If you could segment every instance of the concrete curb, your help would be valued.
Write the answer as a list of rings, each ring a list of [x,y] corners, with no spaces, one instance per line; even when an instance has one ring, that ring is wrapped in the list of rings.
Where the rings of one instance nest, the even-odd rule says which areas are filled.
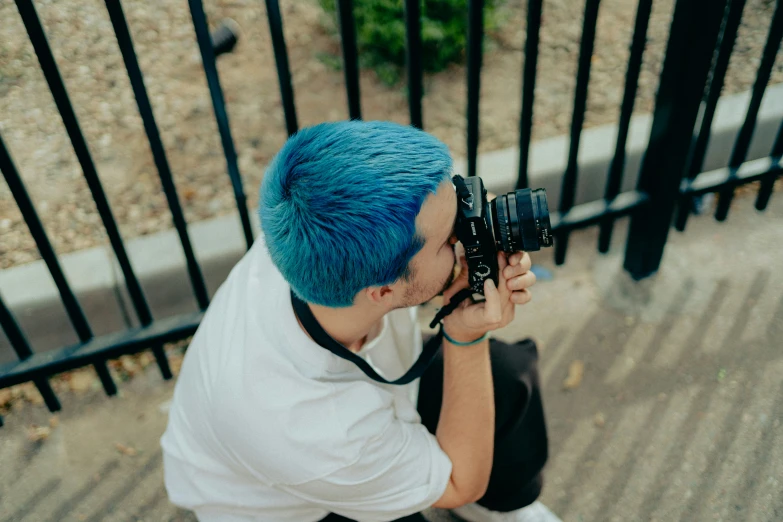
[[[609,165],[613,156],[617,137],[617,125],[608,125],[585,130],[582,134],[578,159],[579,165],[576,204],[602,199],[605,187]],[[710,139],[705,156],[703,172],[725,167],[728,163],[737,134],[744,120],[751,96],[751,91],[722,97],[717,106]],[[529,180],[531,186],[546,188],[549,201],[560,201],[562,175],[567,165],[569,142],[569,136],[559,136],[532,143],[530,154]],[[747,161],[769,156],[783,116],[783,84],[768,86],[762,102],[748,154]],[[518,172],[518,148],[511,148],[480,155],[477,162],[478,175],[497,193],[513,190]],[[621,192],[635,189],[642,158],[649,139],[653,115],[643,114],[632,117],[627,142],[627,155]],[[465,173],[467,169],[465,161],[458,161],[455,166],[458,172]]]
[[[77,341],[56,289],[43,261],[36,262],[0,271],[0,290],[8,306],[16,316],[35,351],[51,350]],[[96,335],[106,334],[138,323],[113,254],[106,245],[60,256],[61,265]],[[132,264],[144,290],[154,316],[158,318],[193,311],[197,308],[185,267],[185,260],[175,230],[168,230],[128,241],[126,245]],[[189,233],[211,296],[246,250],[237,215],[236,213],[189,225]],[[579,180],[576,197],[577,204],[602,198],[608,169],[614,150],[617,128],[611,125],[585,130],[582,135],[579,158]],[[744,119],[751,92],[721,98],[714,119],[712,135],[705,159],[704,170],[712,170],[726,165],[738,130]],[[566,165],[569,142],[567,135],[536,142],[531,148],[530,186],[547,188],[549,201],[559,201],[562,173]],[[768,156],[783,115],[783,83],[768,88],[762,104],[747,160]],[[513,189],[518,171],[518,150],[514,148],[482,154],[478,159],[478,173],[492,192],[503,193]],[[634,189],[652,123],[652,115],[639,115],[632,118],[629,134],[623,191]],[[5,337],[0,335],[0,363],[14,361],[15,356]],[[466,161],[455,162],[455,171],[465,173]],[[259,225],[254,211],[251,215],[255,231]]]

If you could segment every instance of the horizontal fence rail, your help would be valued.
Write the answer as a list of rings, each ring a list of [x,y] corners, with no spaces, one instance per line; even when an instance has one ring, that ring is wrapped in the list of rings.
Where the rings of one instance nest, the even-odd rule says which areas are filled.
[[[670,228],[680,184],[691,145],[692,136],[725,9],[726,0],[716,0],[706,3],[699,0],[679,0],[676,4],[658,89],[649,144],[641,167],[637,189],[648,194],[649,203],[633,215],[629,228],[624,267],[636,279],[647,277],[658,270]]]
[[[720,192],[715,218],[720,221],[727,219],[735,188],[756,181],[762,181],[755,205],[758,210],[765,210],[771,195],[775,180],[780,176],[779,160],[783,150],[779,133],[768,160],[745,163],[763,96],[770,78],[772,69],[783,38],[783,2],[777,1],[774,13],[752,91],[748,110],[735,142],[727,167],[706,173],[701,172],[712,120],[723,83],[745,3],[745,0],[732,0],[729,4],[716,60],[713,71],[700,131],[692,152],[689,169],[682,185],[676,222],[676,228],[681,231],[685,229],[688,216],[693,209],[693,197],[716,191]],[[757,170],[764,165],[768,166],[766,171]]]
[[[716,61],[712,70],[707,98],[699,125],[699,132],[692,148],[689,163],[687,167],[687,178],[693,180],[702,170],[711,132],[712,123],[723,86],[731,55],[733,50],[745,3],[745,0],[735,0],[728,3],[728,11],[722,28]],[[681,198],[678,205],[676,221],[676,227],[679,231],[683,231],[692,206],[695,205],[695,200],[687,198]]]
[[[6,334],[20,360],[24,360],[32,356],[32,352],[26,339],[9,309],[8,310],[0,295],[0,325]],[[30,380],[32,380],[50,411],[54,412],[61,410],[61,405],[46,377],[38,377]],[[0,416],[0,428],[4,423],[2,416]]]
[[[23,361],[32,357],[33,353],[27,340],[10,310],[9,310],[0,296],[0,326],[4,331],[19,359]],[[49,410],[53,412],[61,409],[60,403],[49,383],[47,377],[36,377],[31,379],[34,383]],[[4,425],[0,415],[0,426]]]
[[[622,192],[628,136],[644,55],[653,0],[638,0],[613,155],[607,174],[603,199],[575,204],[579,177],[579,149],[585,118],[600,0],[584,0],[582,28],[569,134],[570,140],[560,199],[550,217],[556,238],[555,263],[565,263],[570,232],[588,227],[599,226],[598,251],[608,252],[616,219],[630,217],[624,267],[637,279],[657,271],[676,209],[676,229],[684,229],[695,198],[711,192],[720,192],[716,218],[726,219],[736,187],[759,181],[761,185],[755,204],[760,211],[767,207],[776,181],[783,173],[783,122],[768,158],[746,161],[759,110],[783,36],[783,0],[777,0],[746,115],[727,167],[702,172],[714,116],[747,0],[676,0],[655,106],[652,131],[635,190]],[[120,0],[104,0],[107,9],[182,250],[198,311],[172,317],[154,318],[134,272],[92,159],[32,0],[14,0],[89,187],[126,284],[139,325],[120,332],[95,337],[78,300],[67,281],[6,144],[0,135],[0,168],[56,286],[79,342],[47,352],[35,352],[14,316],[0,296],[0,324],[19,360],[0,366],[0,388],[33,381],[52,412],[61,406],[48,381],[53,374],[93,364],[107,394],[117,393],[106,361],[150,348],[165,379],[172,377],[163,345],[193,335],[209,303],[209,295],[192,243],[183,211]],[[232,50],[238,39],[231,25],[223,25],[211,34],[202,0],[187,0],[246,247],[253,244],[253,232],[216,60],[217,55]],[[530,187],[530,157],[541,24],[546,0],[527,0],[519,130],[519,158],[516,188]],[[466,130],[468,175],[476,176],[480,133],[480,100],[484,31],[484,0],[469,0],[466,57]],[[405,25],[405,62],[410,125],[423,129],[422,3],[418,0],[404,0],[402,19]],[[349,119],[362,119],[357,32],[352,0],[335,0]],[[264,0],[276,67],[286,134],[291,135],[299,129],[282,15],[278,0]]]
[[[765,210],[771,197],[777,176],[768,176],[760,181],[761,183],[755,206],[757,210],[761,211]],[[781,156],[783,156],[783,122],[778,131],[771,155],[771,157],[780,160]]]
[[[203,311],[157,320],[147,327],[136,327],[117,333],[96,337],[87,342],[57,350],[37,353],[21,362],[0,367],[0,388],[11,386],[33,380],[40,376],[51,375],[125,355],[140,352],[152,346],[180,340],[194,334],[203,315]]]
[[[702,173],[692,180],[683,180],[680,190],[683,195],[702,195],[714,192],[720,189],[733,189],[746,184],[761,181],[775,180],[781,174],[781,155],[767,157],[743,163],[739,168],[726,167]]]
[[[93,333],[84,313],[61,268],[55,252],[7,148],[0,135],[0,169],[24,218],[29,230],[57,288],[67,314],[80,342],[84,343],[93,338]],[[33,353],[24,335],[9,311],[3,314],[2,328],[20,360],[32,358]],[[104,360],[95,364],[95,369],[108,395],[114,395],[117,390]],[[59,402],[55,400],[47,404],[53,412],[59,409]],[[53,396],[53,392],[49,388],[46,392]],[[53,404],[58,406],[52,409]]]
[[[776,9],[770,27],[769,33],[753,88],[750,104],[743,124],[736,140],[729,163],[731,169],[738,169],[746,159],[751,139],[755,130],[756,122],[762,99],[771,75],[777,53],[783,40],[783,3],[778,1]],[[730,187],[721,191],[715,215],[717,220],[722,221],[727,218],[730,206],[734,196],[734,189]]]
[[[78,344],[42,353],[35,353],[11,312],[4,303],[0,301],[0,325],[20,361],[0,366],[0,388],[31,381],[37,386],[49,410],[57,411],[61,405],[46,379],[54,374],[88,365],[93,365],[106,393],[112,396],[118,391],[107,365],[107,360],[126,354],[151,349],[164,379],[172,378],[172,374],[163,346],[164,342],[176,341],[192,334],[209,302],[206,286],[191,244],[182,210],[135,52],[127,23],[119,0],[106,0],[106,5],[144,127],[185,257],[189,276],[200,312],[158,320],[154,320],[140,284],[134,272],[88,147],[32,0],[16,0],[17,9],[30,39],[95,203],[121,271],[140,326],[115,334],[95,338],[85,315],[60,266],[58,260],[5,143],[0,135],[0,168],[61,297],[62,303],[78,337]],[[209,82],[210,68],[204,65],[211,89],[219,129],[224,130],[223,140],[228,166],[248,247],[252,244],[252,231],[227,120],[219,86]],[[220,26],[213,36],[207,32],[201,50],[205,64],[209,63],[204,56],[211,58],[213,77],[216,81],[215,56],[231,50],[237,41],[230,27]],[[194,27],[206,29],[206,18],[194,14]]]

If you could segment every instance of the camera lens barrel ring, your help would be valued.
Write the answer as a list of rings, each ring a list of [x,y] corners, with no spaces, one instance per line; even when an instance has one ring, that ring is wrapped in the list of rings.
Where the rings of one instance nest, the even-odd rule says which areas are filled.
[[[536,215],[533,208],[532,194],[530,189],[521,189],[516,191],[516,208],[518,215],[519,228],[522,238],[521,242],[523,250],[539,250],[540,248],[536,226]]]
[[[507,194],[506,198],[507,200],[509,215],[509,226],[511,243],[509,251],[513,252],[521,249],[521,245],[523,245],[523,239],[520,235],[519,220],[517,210],[516,195],[512,192]]]
[[[546,199],[546,194],[544,189],[536,189],[531,192],[532,199],[534,206],[534,211],[536,236],[539,246],[543,246],[548,247],[553,245],[553,238],[551,232],[551,227],[549,211]]]
[[[545,189],[519,189],[497,197],[488,203],[488,211],[485,217],[487,226],[492,232],[497,250],[512,253],[516,251],[537,251],[544,247],[552,246],[553,240]]]
[[[512,240],[509,219],[509,213],[507,203],[507,199],[504,195],[495,199],[497,215],[497,230],[500,234],[500,246],[502,250],[507,252],[511,251],[511,244]]]

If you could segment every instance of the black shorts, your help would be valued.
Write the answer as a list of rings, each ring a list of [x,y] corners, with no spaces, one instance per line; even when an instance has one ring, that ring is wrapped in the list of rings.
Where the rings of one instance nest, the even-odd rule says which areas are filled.
[[[477,503],[491,510],[504,512],[516,510],[533,503],[539,497],[543,484],[542,471],[548,456],[548,443],[537,364],[538,356],[535,344],[531,339],[511,344],[491,339],[490,346],[496,414],[495,445],[492,471],[487,492]],[[418,408],[423,424],[432,434],[436,432],[442,402],[443,384],[443,358],[440,352],[421,378],[418,403]],[[330,514],[321,522],[346,522],[351,520],[336,514]],[[420,515],[416,514],[398,520],[410,522],[426,520]],[[430,337],[425,343],[440,342],[439,337]]]

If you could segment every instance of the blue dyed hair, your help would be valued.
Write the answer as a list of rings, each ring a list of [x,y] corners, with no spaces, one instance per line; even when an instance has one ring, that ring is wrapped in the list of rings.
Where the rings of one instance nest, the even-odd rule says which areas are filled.
[[[432,136],[415,128],[387,122],[347,121],[321,124],[301,130],[289,139],[275,157],[266,172],[261,186],[259,212],[266,245],[274,263],[299,297],[310,303],[332,307],[351,306],[357,293],[368,286],[390,284],[401,278],[409,278],[409,261],[423,246],[424,240],[415,228],[415,220],[425,199],[450,175],[452,163],[447,146]]]

